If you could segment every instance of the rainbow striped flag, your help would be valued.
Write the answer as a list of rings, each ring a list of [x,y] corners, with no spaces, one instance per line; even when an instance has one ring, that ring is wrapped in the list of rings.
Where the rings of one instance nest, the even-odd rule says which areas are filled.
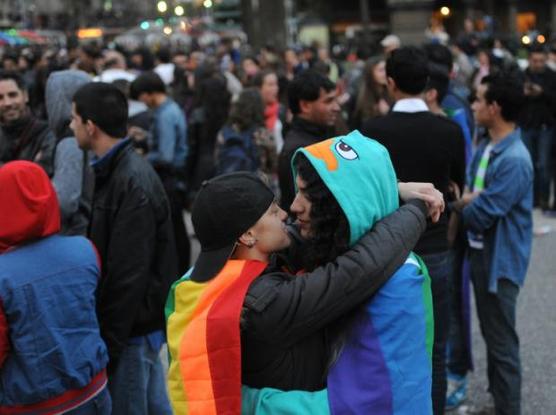
[[[211,280],[201,283],[190,280],[191,270],[172,286],[165,309],[170,363],[168,378],[169,393],[175,415],[194,415],[241,414],[241,362],[240,315],[245,295],[251,282],[263,272],[268,264],[258,261],[229,260],[221,272]]]

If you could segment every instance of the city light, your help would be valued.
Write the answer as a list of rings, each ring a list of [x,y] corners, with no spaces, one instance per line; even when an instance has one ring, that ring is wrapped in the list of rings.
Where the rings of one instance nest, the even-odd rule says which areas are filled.
[[[79,39],[84,39],[97,38],[102,37],[103,33],[102,29],[98,28],[85,28],[87,29],[82,29],[78,30],[77,35]]]
[[[148,30],[150,27],[150,23],[147,21],[143,21],[142,23],[141,21],[140,28],[143,30]]]
[[[183,16],[185,12],[184,8],[180,5],[179,5],[175,7],[174,11],[177,16]]]
[[[443,7],[440,9],[440,13],[444,16],[446,17],[450,15],[451,11],[449,7]]]
[[[168,7],[167,3],[164,1],[159,1],[157,4],[157,8],[160,13],[165,13],[167,11]]]
[[[212,0],[205,0],[203,3],[204,7],[207,8],[211,8],[213,4]]]
[[[529,36],[525,35],[521,38],[522,43],[526,45],[530,44],[531,42],[531,38],[530,40]]]
[[[172,28],[168,26],[165,26],[163,30],[164,34],[169,35],[173,34],[172,33]]]
[[[542,44],[545,43],[546,39],[545,36],[541,35],[538,35],[537,38],[537,42]]]

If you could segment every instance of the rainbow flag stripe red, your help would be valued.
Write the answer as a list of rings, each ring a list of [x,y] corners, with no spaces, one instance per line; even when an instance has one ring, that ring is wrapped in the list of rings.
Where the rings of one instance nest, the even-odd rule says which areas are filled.
[[[181,415],[241,414],[241,363],[240,314],[246,291],[253,280],[263,272],[268,264],[258,261],[229,260],[219,274],[209,281],[201,283],[189,280],[191,270],[172,286],[166,306],[167,333],[170,358],[170,365],[168,377],[168,387],[174,413]]]

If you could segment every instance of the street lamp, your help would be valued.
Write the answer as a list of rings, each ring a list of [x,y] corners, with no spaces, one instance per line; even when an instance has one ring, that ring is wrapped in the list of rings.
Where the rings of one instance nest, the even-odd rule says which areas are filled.
[[[157,4],[157,8],[160,13],[165,13],[167,11],[168,7],[167,3],[164,1],[159,1]]]
[[[451,11],[449,7],[448,7],[445,6],[440,9],[440,14],[441,12],[442,16],[446,17],[450,15]]]
[[[183,16],[185,12],[183,6],[179,5],[175,7],[174,11],[177,17],[178,16]]]
[[[203,3],[204,7],[208,9],[209,8],[211,8],[213,4],[212,0],[205,0]]]

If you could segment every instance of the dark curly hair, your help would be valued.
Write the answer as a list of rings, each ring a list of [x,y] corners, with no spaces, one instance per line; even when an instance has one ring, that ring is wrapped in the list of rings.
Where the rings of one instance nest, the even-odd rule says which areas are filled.
[[[304,267],[308,271],[333,260],[348,250],[350,237],[349,224],[345,215],[334,196],[322,180],[313,166],[303,154],[299,154],[295,159],[294,163],[297,173],[306,184],[305,192],[312,206],[310,214],[311,226],[311,236],[305,257]]]

